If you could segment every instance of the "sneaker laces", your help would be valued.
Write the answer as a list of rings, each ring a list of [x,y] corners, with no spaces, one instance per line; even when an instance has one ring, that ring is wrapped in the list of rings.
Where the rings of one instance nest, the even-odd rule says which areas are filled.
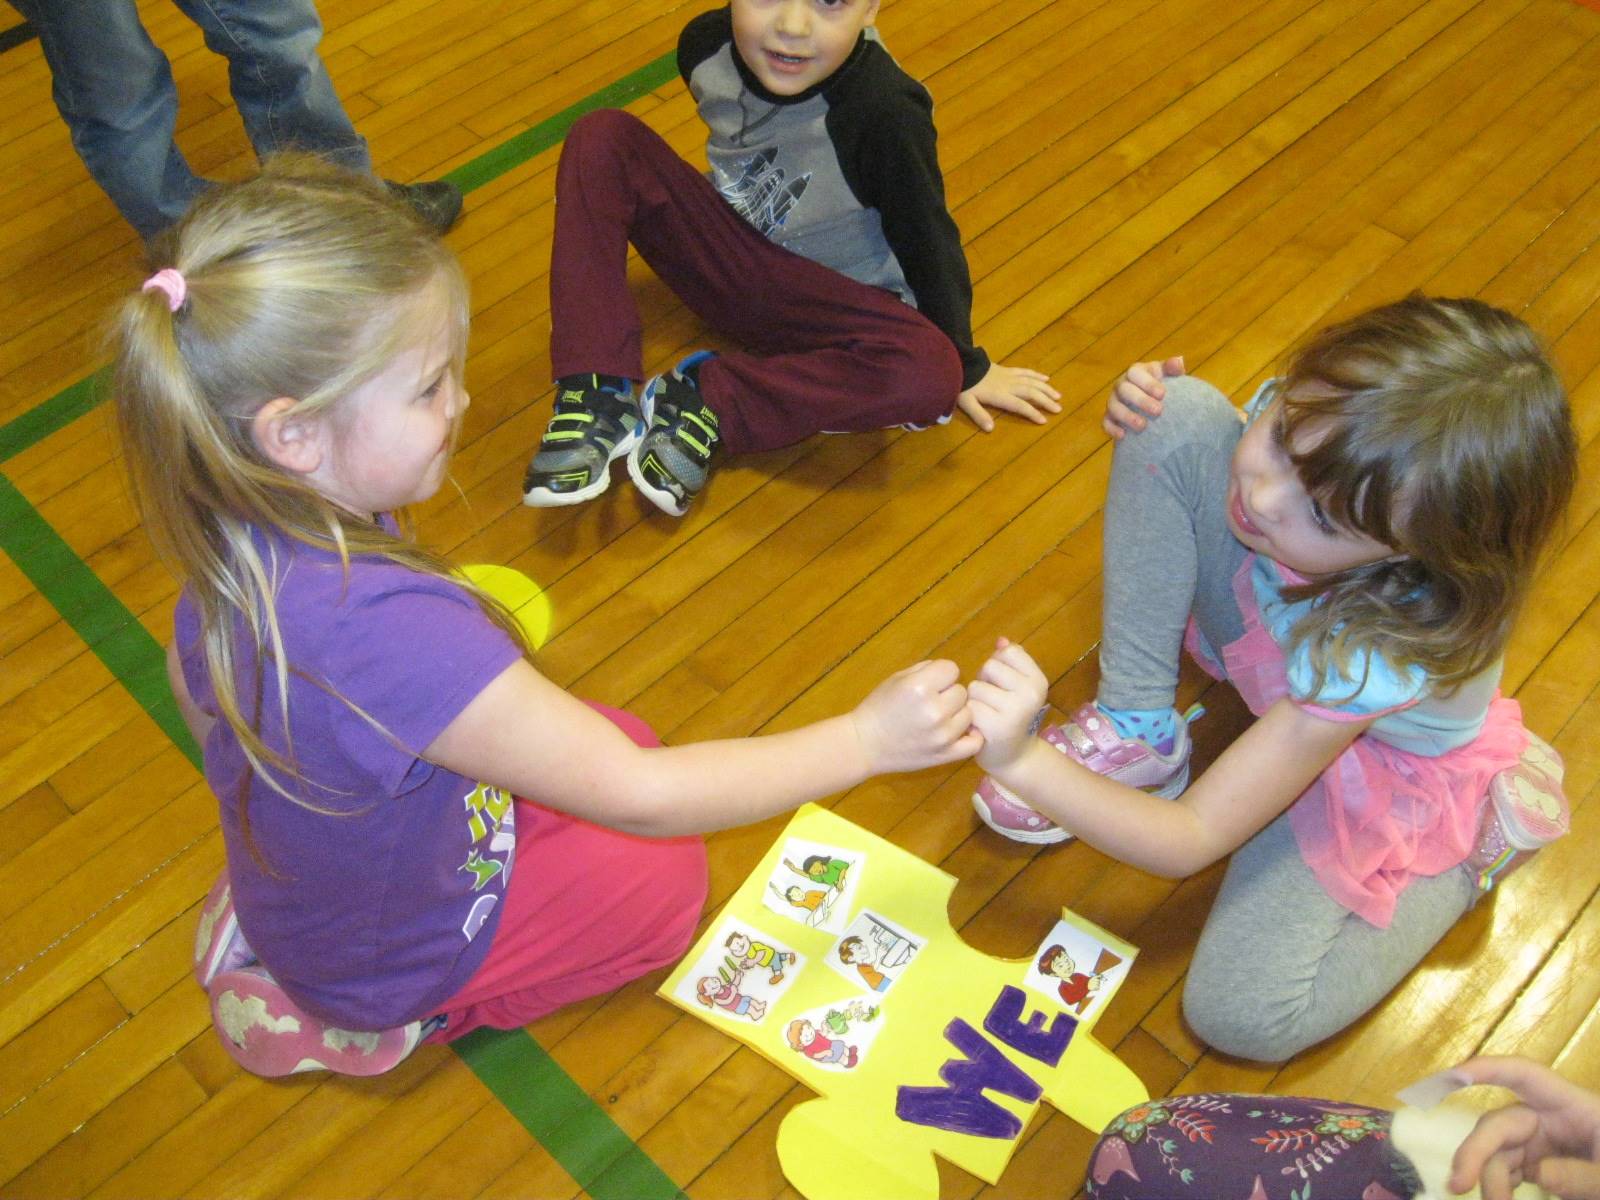
[[[540,450],[557,450],[565,448],[565,443],[582,441],[589,426],[599,424],[601,432],[614,439],[624,431],[628,416],[626,395],[606,381],[610,378],[598,375],[564,377],[558,382],[552,417],[541,440]]]
[[[714,412],[702,403],[692,408],[679,408],[670,430],[671,436],[688,448],[696,465],[703,467],[709,463],[713,450],[720,440],[718,420]]]

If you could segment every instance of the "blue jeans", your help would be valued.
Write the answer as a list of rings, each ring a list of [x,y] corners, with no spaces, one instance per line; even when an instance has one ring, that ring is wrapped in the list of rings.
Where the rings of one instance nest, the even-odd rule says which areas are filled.
[[[70,130],[74,147],[93,177],[140,234],[148,238],[176,220],[203,187],[173,140],[178,100],[169,63],[140,23],[134,0],[8,0],[36,29],[53,77],[53,99]],[[230,89],[257,156],[292,148],[315,152],[352,169],[370,171],[368,148],[349,120],[317,51],[323,30],[312,0],[173,0],[202,29],[207,47],[229,59]]]

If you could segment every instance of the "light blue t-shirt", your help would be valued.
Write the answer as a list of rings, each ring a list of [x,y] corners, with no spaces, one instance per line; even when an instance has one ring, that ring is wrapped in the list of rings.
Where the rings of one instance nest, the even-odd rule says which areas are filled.
[[[1257,554],[1252,565],[1251,584],[1264,627],[1285,653],[1285,666],[1291,699],[1333,720],[1363,720],[1377,716],[1367,732],[1375,738],[1411,753],[1435,757],[1475,739],[1482,730],[1488,706],[1498,686],[1504,662],[1498,660],[1444,695],[1437,694],[1430,676],[1419,666],[1397,667],[1371,649],[1356,649],[1343,671],[1331,667],[1317,687],[1309,642],[1302,641],[1291,648],[1290,632],[1316,600],[1288,601],[1282,591],[1296,582],[1278,562]],[[1247,426],[1270,404],[1276,380],[1267,380],[1244,408]]]

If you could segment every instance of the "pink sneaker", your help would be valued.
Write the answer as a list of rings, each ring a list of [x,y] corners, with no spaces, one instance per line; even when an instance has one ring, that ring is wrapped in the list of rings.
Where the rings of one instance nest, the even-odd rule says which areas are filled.
[[[1176,799],[1188,786],[1191,745],[1187,725],[1201,713],[1194,707],[1181,718],[1172,750],[1163,754],[1141,740],[1123,738],[1104,714],[1092,703],[1081,706],[1066,726],[1046,726],[1041,735],[1048,744],[1096,773],[1167,799]],[[988,827],[1012,840],[1032,844],[1051,844],[1067,840],[1073,835],[1045,817],[986,775],[973,796],[973,808]]]
[[[232,900],[229,876],[225,868],[211,889],[202,906],[194,949],[194,975],[201,987],[206,989],[218,974],[256,963],[257,958],[240,931]]]
[[[209,987],[213,1022],[226,1050],[243,1068],[259,1076],[273,1077],[314,1070],[326,1070],[350,1076],[376,1075],[392,1069],[415,1049],[422,1036],[422,1022],[374,1032],[339,1030],[304,1012],[259,964],[219,974]]]
[[[1538,736],[1529,732],[1527,745],[1518,763],[1492,777],[1475,850],[1467,862],[1476,873],[1479,890],[1487,891],[1510,875],[1539,849],[1567,833],[1570,827],[1570,809],[1561,787],[1565,767],[1558,753]]]

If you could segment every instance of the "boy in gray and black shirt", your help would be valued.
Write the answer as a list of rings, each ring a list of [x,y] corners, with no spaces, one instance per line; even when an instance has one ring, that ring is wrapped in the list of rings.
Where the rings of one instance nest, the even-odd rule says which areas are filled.
[[[541,506],[578,503],[606,490],[609,462],[627,453],[630,476],[656,506],[679,516],[703,486],[714,451],[770,450],[822,431],[854,431],[943,421],[957,404],[987,431],[992,407],[1042,422],[1059,397],[1039,372],[996,365],[971,341],[971,279],[957,229],[945,203],[928,92],[895,64],[872,30],[878,0],[733,0],[731,6],[692,18],[679,40],[678,66],[708,127],[709,182],[636,118],[613,109],[591,113],[571,128],[559,165],[551,273],[552,367],[557,379],[556,409],[525,480],[525,503]],[[634,394],[642,373],[639,317],[625,275],[628,242],[698,316],[745,347],[739,352],[693,355]]]

